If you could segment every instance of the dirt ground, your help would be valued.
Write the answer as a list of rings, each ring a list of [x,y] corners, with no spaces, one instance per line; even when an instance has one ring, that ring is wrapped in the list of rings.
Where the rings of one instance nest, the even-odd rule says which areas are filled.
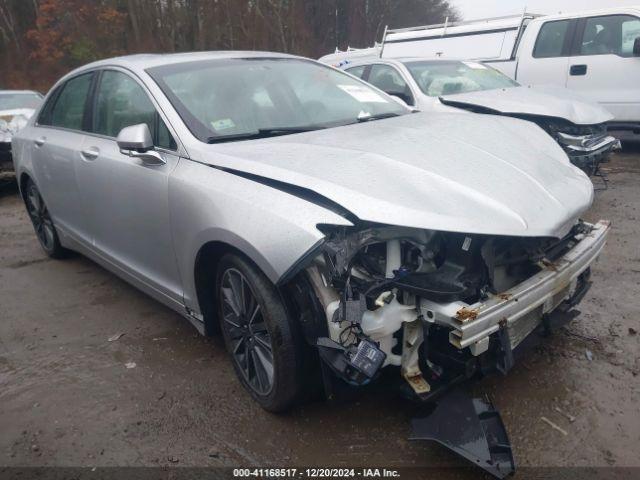
[[[152,466],[156,465],[219,466],[454,466],[463,464],[457,457],[435,444],[407,441],[411,409],[392,393],[371,395],[347,404],[312,403],[280,416],[263,412],[240,387],[220,338],[202,339],[185,320],[80,255],[63,261],[50,260],[42,253],[14,186],[0,194],[0,466]],[[594,286],[579,308],[583,314],[532,352],[505,377],[486,378],[476,387],[480,393],[489,393],[502,413],[519,466],[640,466],[640,332],[640,279],[640,148],[618,154],[608,166],[609,189],[597,192],[595,203],[586,219],[608,218],[614,223],[611,238],[593,273]],[[544,416],[567,432],[566,436],[540,419]],[[107,339],[120,332],[125,335],[111,343]],[[555,408],[575,417],[572,422]]]

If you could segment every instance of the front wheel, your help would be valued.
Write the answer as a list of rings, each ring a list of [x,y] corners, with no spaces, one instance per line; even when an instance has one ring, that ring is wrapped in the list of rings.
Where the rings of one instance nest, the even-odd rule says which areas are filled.
[[[39,241],[44,251],[52,258],[64,258],[70,252],[60,245],[58,235],[47,207],[37,187],[30,178],[25,185],[24,199],[27,211]]]
[[[219,263],[216,282],[218,313],[225,342],[237,374],[243,385],[260,405],[268,411],[279,412],[288,409],[298,398],[301,388],[300,372],[302,363],[301,343],[295,327],[291,320],[275,287],[258,268],[240,256],[230,254],[224,256]]]

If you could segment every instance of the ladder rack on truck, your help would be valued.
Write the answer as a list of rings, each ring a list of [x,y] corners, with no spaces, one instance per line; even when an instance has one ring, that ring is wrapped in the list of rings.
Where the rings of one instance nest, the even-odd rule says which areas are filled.
[[[525,13],[518,15],[502,16],[468,21],[450,22],[446,19],[445,23],[396,29],[385,28],[381,43],[375,43],[373,47],[359,49],[350,47],[343,51],[337,48],[334,53],[324,56],[320,60],[328,64],[338,66],[361,57],[434,57],[476,59],[500,61],[514,59],[523,32],[530,21],[544,15]]]
[[[508,60],[514,58],[516,53],[518,44],[526,27],[530,21],[542,15],[525,12],[520,15],[502,16],[468,21],[452,22],[444,21],[446,23],[398,29],[386,29],[382,40],[380,56],[384,55],[390,57],[405,57],[409,56],[458,58],[492,60]]]

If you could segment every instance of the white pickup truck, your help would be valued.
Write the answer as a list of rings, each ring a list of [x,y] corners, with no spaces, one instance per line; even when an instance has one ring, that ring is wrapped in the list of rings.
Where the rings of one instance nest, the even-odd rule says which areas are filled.
[[[640,5],[636,7],[612,7],[600,10],[544,16],[532,14],[393,30],[387,30],[382,44],[375,48],[380,56],[386,58],[411,57],[429,57],[482,60],[524,85],[552,85],[565,87],[601,104],[614,115],[615,119],[608,124],[609,130],[620,132],[620,136],[634,135],[640,139]]]

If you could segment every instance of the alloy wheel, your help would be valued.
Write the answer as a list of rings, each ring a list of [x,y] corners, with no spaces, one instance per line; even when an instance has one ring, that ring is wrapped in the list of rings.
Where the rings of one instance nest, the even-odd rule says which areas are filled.
[[[55,231],[52,219],[44,202],[36,186],[32,182],[27,189],[26,202],[27,210],[39,240],[43,246],[47,251],[52,251],[55,246]]]
[[[262,310],[250,285],[244,275],[237,269],[229,268],[223,274],[221,283],[222,319],[222,325],[228,337],[232,356],[247,383],[258,395],[267,395],[273,388],[274,371],[273,352],[271,337],[267,329]]]

